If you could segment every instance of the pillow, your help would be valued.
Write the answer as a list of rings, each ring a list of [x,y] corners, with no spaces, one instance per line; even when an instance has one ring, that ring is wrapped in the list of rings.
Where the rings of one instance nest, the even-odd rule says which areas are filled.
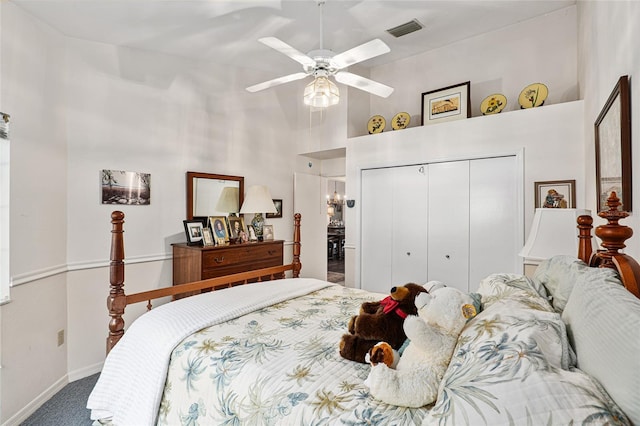
[[[637,400],[640,386],[640,300],[624,288],[616,277],[607,277],[597,280],[595,274],[575,284],[561,317],[566,324],[570,341],[577,354],[577,367],[596,378],[631,420],[635,424],[640,424],[640,405]]]
[[[582,261],[572,256],[564,255],[558,255],[544,261],[540,264],[534,273],[532,280],[537,284],[543,285],[551,298],[551,302],[554,308],[558,312],[562,312],[565,307],[573,288],[576,283],[586,279],[597,281],[612,279],[617,279],[617,274],[613,269],[603,268],[594,268],[590,267]]]

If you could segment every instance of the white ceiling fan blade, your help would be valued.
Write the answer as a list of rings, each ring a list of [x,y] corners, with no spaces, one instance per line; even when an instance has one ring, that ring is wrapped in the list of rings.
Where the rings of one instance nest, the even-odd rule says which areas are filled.
[[[335,74],[335,79],[339,82],[368,92],[384,98],[388,97],[394,90],[393,88],[377,82],[349,72],[342,71]]]
[[[335,56],[331,59],[331,63],[338,69],[345,68],[349,66],[386,53],[390,52],[390,48],[380,39],[375,39],[346,51]]]
[[[251,86],[246,88],[246,90],[253,93],[262,90],[293,81],[299,80],[305,78],[308,74],[303,72],[299,72],[267,81],[260,83]]]
[[[258,40],[258,41],[288,56],[294,60],[298,62],[304,66],[313,68],[316,64],[314,60],[308,56],[282,41],[277,38],[273,37],[265,37]]]

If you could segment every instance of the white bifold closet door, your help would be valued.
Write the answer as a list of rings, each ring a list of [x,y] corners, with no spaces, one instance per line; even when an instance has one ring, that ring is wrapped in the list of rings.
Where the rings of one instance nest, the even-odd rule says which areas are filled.
[[[427,275],[426,248],[427,224],[426,220],[427,200],[426,194],[428,181],[425,165],[409,166],[362,170],[361,231],[361,287],[371,291],[388,293],[391,287],[409,282],[425,283]]]
[[[481,279],[494,272],[521,272],[521,263],[517,255],[522,241],[519,217],[521,210],[518,203],[518,169],[515,155],[492,158],[363,170],[361,182],[362,195],[361,216],[361,249],[360,266],[361,288],[386,293],[391,286],[409,282],[424,283],[430,280],[437,280],[466,292],[475,291]]]
[[[428,169],[430,183],[428,193],[429,206],[428,215],[429,230],[428,239],[428,279],[441,281],[448,286],[458,288],[466,292],[469,278],[469,161],[450,162],[429,164]]]
[[[474,160],[429,164],[429,199],[428,274],[429,280],[437,280],[466,292],[476,291],[481,280],[493,272],[517,272],[519,267],[517,254],[519,250],[518,225],[517,170],[515,156],[509,156]]]
[[[520,216],[521,211],[518,207],[518,169],[515,155],[470,161],[470,179],[469,204],[470,218],[469,249],[471,254],[469,261],[469,292],[476,291],[481,280],[492,273],[501,272],[522,273],[522,260],[518,255],[523,243]]]

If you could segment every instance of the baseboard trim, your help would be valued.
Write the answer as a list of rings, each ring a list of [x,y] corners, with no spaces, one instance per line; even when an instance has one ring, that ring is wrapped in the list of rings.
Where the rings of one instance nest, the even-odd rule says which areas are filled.
[[[65,375],[48,388],[10,418],[6,422],[1,425],[3,426],[18,426],[23,422],[46,402],[69,383],[68,376]]]
[[[104,363],[100,362],[83,368],[72,371],[68,373],[68,379],[69,383],[88,377],[97,373],[101,372]]]

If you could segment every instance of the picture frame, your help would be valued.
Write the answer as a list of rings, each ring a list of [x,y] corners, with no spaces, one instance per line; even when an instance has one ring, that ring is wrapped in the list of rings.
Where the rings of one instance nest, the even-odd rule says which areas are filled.
[[[208,219],[208,226],[212,232],[212,236],[218,245],[223,244],[229,241],[228,224],[225,216],[209,216]]]
[[[229,241],[234,240],[241,241],[246,229],[243,217],[231,217],[231,216],[226,219],[228,219],[229,231]]]
[[[612,191],[616,191],[622,205],[620,209],[628,212],[632,211],[631,143],[630,91],[628,77],[624,75],[620,77],[595,122],[594,128],[595,144],[597,208],[598,213],[608,209],[606,201]]]
[[[276,207],[277,213],[266,213],[266,218],[282,218],[282,206],[283,202],[282,199],[273,199],[274,206]]]
[[[201,221],[193,220],[183,220],[188,245],[198,245],[202,244],[203,236],[203,231],[204,227]]]
[[[215,243],[211,229],[212,228],[206,227],[202,229],[204,230],[202,235],[203,237],[202,242],[203,240],[203,246],[213,246],[216,244]]]
[[[427,125],[469,118],[471,114],[470,89],[470,81],[422,93],[422,126]]]
[[[263,225],[263,240],[266,241],[274,240],[274,236],[273,225]]]
[[[258,240],[258,239],[255,229],[253,225],[247,225],[248,240],[251,242],[259,241]]]
[[[576,197],[575,180],[558,180],[554,181],[546,181],[534,182],[535,204],[535,208],[576,208]]]

